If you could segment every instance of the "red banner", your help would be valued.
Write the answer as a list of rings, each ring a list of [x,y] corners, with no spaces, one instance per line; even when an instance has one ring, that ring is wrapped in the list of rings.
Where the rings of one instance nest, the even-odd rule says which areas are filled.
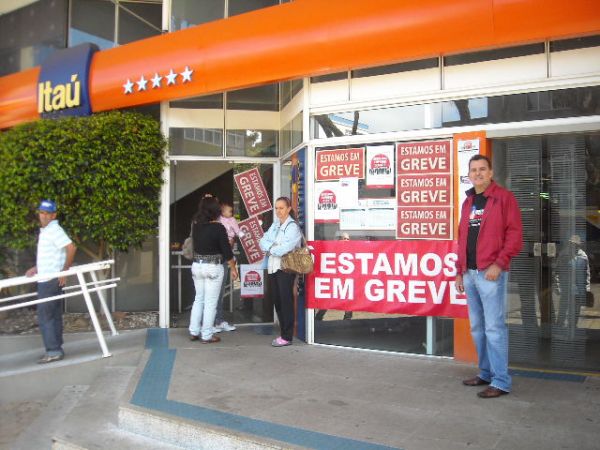
[[[365,175],[365,152],[364,148],[353,148],[349,149],[321,150],[316,152],[316,181],[337,180],[341,178],[357,178],[364,179]]]
[[[264,234],[258,218],[254,217],[249,218],[239,222],[239,228],[244,233],[240,240],[245,253],[250,264],[253,264],[264,259],[264,253],[259,246],[259,242]]]
[[[259,172],[257,168],[254,168],[238,174],[234,176],[235,181],[249,216],[253,216],[271,210],[272,208],[268,193],[265,187]]]
[[[398,206],[451,206],[451,179],[450,175],[406,175],[398,177]]]
[[[307,277],[307,308],[328,309],[423,316],[440,316],[458,318],[468,318],[465,296],[457,293],[455,288],[456,262],[456,242],[452,241],[315,241],[309,244],[314,248],[315,271]]]

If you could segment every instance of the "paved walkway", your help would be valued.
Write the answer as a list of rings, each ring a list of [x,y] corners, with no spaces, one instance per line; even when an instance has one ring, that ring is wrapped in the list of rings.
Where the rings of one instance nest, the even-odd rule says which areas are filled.
[[[223,334],[222,343],[207,345],[189,341],[185,329],[149,330],[146,345],[151,352],[131,401],[135,405],[187,419],[285,442],[289,445],[323,449],[370,449],[398,448],[410,450],[461,449],[597,449],[600,441],[600,377],[561,377],[533,372],[515,373],[513,394],[497,399],[480,399],[475,395],[479,389],[461,386],[461,380],[476,373],[473,366],[444,359],[432,359],[297,344],[282,348],[271,348],[271,327],[254,326]]]

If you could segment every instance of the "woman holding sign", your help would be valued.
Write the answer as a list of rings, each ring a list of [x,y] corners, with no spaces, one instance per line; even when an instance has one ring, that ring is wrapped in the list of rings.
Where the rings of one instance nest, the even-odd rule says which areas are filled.
[[[221,208],[217,199],[211,196],[205,196],[200,202],[198,211],[194,217],[192,229],[192,235],[194,247],[194,257],[191,270],[195,288],[195,300],[192,307],[189,329],[191,341],[201,340],[202,344],[207,344],[219,342],[220,338],[213,335],[216,310],[224,274],[223,260],[228,262],[230,268],[232,280],[239,278],[225,227],[218,220],[221,213]]]
[[[276,219],[260,241],[260,246],[267,256],[268,277],[274,304],[280,324],[281,335],[272,341],[272,346],[277,347],[292,345],[295,317],[293,294],[293,288],[296,274],[285,272],[281,269],[281,258],[285,255],[301,245],[302,235],[298,224],[293,216],[290,199],[286,197],[279,197],[275,203],[275,211]]]

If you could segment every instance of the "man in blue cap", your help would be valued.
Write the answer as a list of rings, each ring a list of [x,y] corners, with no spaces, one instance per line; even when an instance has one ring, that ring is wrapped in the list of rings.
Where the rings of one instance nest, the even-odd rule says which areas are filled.
[[[32,267],[26,272],[26,276],[50,274],[67,270],[71,267],[76,251],[76,247],[56,220],[57,210],[55,202],[48,200],[42,200],[38,208],[38,215],[41,226],[37,248],[36,266]],[[38,362],[40,365],[64,359],[64,352],[62,348],[63,340],[63,324],[62,319],[63,299],[37,304],[38,323],[45,347],[46,353]],[[65,282],[65,277],[50,279],[45,279],[38,281],[38,299],[62,295]]]

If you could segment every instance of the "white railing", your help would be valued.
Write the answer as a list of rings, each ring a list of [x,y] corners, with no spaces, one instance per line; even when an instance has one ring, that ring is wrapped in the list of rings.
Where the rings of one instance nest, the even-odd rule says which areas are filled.
[[[113,336],[118,334],[113,322],[103,291],[117,286],[118,278],[99,280],[96,272],[108,269],[114,264],[114,260],[108,260],[72,267],[68,270],[50,274],[36,275],[31,277],[23,276],[0,280],[0,293],[7,288],[24,285],[61,277],[65,277],[73,275],[77,276],[79,284],[65,287],[63,294],[46,298],[26,301],[25,300],[32,297],[37,297],[37,293],[32,293],[0,298],[0,312],[76,296],[83,295],[86,305],[104,357],[111,357],[90,295],[91,292],[96,292],[98,296],[102,310],[110,327]],[[89,282],[84,279],[87,272],[93,280]],[[6,305],[6,303],[15,301],[20,302]]]

